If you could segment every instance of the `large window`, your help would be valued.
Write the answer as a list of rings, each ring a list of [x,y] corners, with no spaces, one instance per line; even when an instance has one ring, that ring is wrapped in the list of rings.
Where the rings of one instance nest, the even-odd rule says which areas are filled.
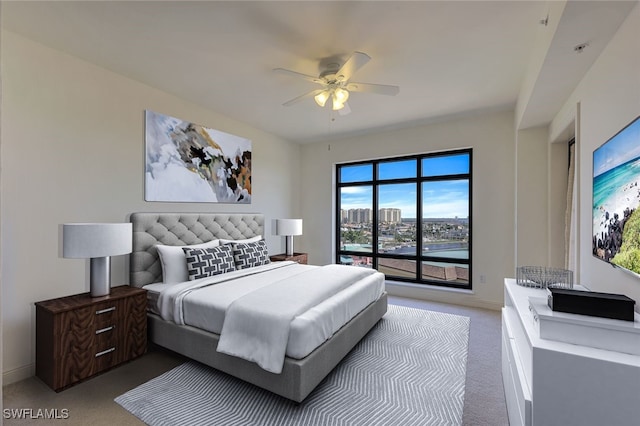
[[[375,160],[337,165],[336,262],[378,269],[391,279],[422,284],[430,284],[463,288],[471,288],[471,192],[472,149]]]

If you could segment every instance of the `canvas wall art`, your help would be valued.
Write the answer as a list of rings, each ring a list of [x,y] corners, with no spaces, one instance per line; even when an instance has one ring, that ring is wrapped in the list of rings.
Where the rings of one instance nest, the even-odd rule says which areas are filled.
[[[245,138],[209,128],[173,117],[145,110],[145,138],[146,156],[145,179],[145,201],[180,202],[209,202],[250,204],[252,192],[251,177],[251,141]]]

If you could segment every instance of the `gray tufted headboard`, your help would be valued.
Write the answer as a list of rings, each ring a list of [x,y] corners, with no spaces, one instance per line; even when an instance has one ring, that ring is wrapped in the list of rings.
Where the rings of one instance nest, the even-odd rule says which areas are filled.
[[[148,284],[162,281],[162,268],[155,245],[191,245],[209,241],[216,238],[233,239],[242,239],[264,234],[264,218],[262,214],[230,214],[208,213],[132,213],[130,219],[133,225],[133,250],[130,256],[130,286],[141,287]]]

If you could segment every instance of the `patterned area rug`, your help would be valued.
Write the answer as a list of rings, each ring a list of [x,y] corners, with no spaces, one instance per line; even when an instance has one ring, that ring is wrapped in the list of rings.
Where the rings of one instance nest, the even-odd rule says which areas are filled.
[[[460,425],[462,420],[469,328],[469,318],[448,314],[390,305],[388,312],[372,330],[301,404],[294,403],[196,362],[190,361],[116,398],[116,402],[148,425],[257,425]]]

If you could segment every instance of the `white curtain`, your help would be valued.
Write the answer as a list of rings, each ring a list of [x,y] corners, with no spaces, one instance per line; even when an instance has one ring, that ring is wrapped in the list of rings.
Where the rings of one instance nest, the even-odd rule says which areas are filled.
[[[575,177],[575,141],[569,141],[569,164],[568,173],[567,196],[567,202],[565,214],[565,269],[575,271],[576,239],[577,215],[576,206],[576,187],[577,183]]]

